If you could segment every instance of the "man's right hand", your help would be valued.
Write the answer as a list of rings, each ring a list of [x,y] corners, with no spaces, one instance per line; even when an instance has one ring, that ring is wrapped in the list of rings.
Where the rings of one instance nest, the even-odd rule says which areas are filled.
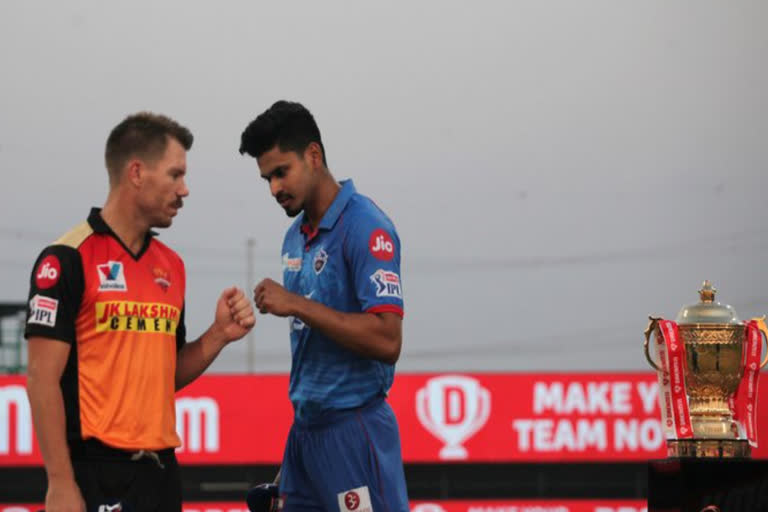
[[[46,496],[45,507],[45,512],[86,512],[86,506],[78,486],[73,479],[66,479],[64,480],[50,480]]]

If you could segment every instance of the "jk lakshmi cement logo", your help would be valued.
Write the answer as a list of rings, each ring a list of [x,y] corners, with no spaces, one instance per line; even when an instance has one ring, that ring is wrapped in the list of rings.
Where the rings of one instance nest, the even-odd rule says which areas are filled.
[[[420,422],[432,434],[445,443],[439,454],[439,459],[450,460],[467,459],[468,453],[462,444],[484,426],[488,419],[491,409],[491,393],[472,377],[457,375],[445,375],[429,379],[424,387],[418,390],[416,397],[416,411]]]

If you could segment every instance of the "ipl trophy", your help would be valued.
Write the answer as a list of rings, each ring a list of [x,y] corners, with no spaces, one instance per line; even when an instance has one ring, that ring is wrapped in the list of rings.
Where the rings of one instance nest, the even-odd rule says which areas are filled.
[[[762,339],[766,337],[764,320],[760,319],[741,322],[732,307],[715,302],[715,288],[706,280],[701,288],[699,302],[682,308],[674,322],[652,316],[645,332],[645,355],[649,363],[658,372],[662,422],[667,438],[668,457],[751,457],[751,447],[757,443],[756,409],[758,372],[768,361],[768,355],[760,362]]]

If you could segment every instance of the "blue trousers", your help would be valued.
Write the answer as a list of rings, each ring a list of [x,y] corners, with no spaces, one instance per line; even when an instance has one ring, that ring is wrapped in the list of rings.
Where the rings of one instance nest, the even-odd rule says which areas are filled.
[[[284,512],[410,512],[402,461],[398,426],[392,408],[380,397],[358,409],[331,412],[312,424],[294,423],[289,433],[281,469],[280,490]]]

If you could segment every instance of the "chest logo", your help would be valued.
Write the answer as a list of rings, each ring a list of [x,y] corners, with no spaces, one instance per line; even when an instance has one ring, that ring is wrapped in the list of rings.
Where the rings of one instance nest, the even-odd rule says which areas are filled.
[[[121,262],[109,261],[104,264],[97,265],[97,269],[100,282],[99,291],[127,291],[127,285],[125,277],[123,263]]]
[[[299,331],[303,330],[306,325],[300,318],[296,317],[289,317],[290,327],[291,331]],[[314,293],[314,290],[303,296],[307,299],[311,299]]]
[[[315,272],[318,276],[322,272],[326,265],[328,258],[328,253],[321,248],[317,252],[314,257],[313,266]]]
[[[153,273],[155,283],[166,293],[171,284],[170,281],[170,272],[167,270],[158,267],[154,267],[152,271]]]
[[[301,257],[295,258],[291,258],[288,253],[284,253],[282,259],[283,271],[295,272],[299,272],[301,269],[302,259]]]

